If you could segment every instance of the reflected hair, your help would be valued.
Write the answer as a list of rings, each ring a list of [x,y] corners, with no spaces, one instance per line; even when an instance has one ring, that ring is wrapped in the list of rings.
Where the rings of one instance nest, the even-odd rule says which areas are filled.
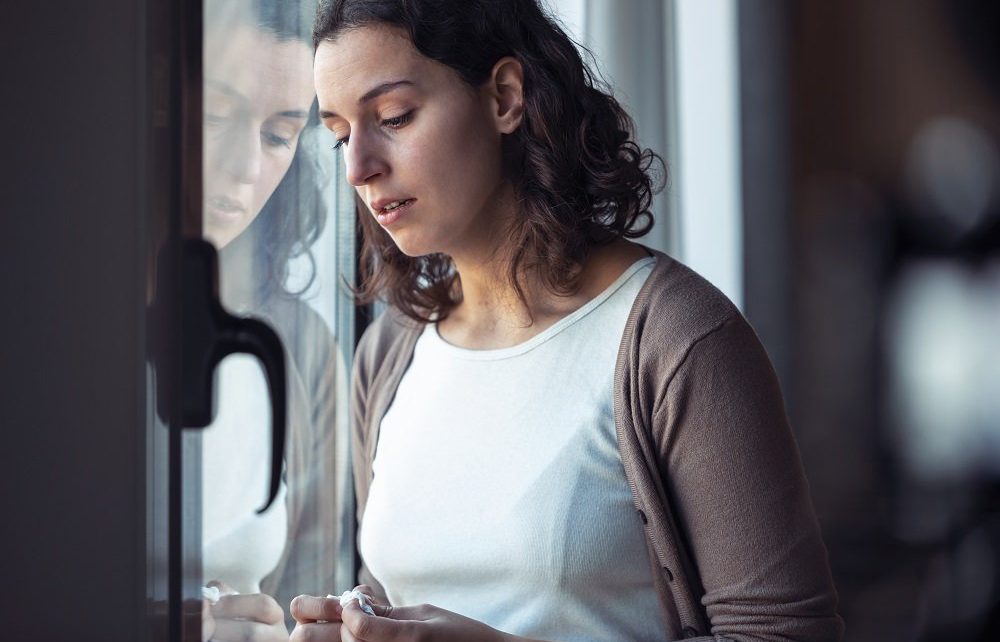
[[[635,144],[633,120],[584,62],[576,45],[535,0],[325,0],[319,6],[313,34],[314,47],[349,30],[379,23],[403,28],[420,54],[454,69],[467,84],[478,88],[489,79],[496,61],[513,55],[524,68],[524,116],[519,128],[503,139],[505,171],[515,190],[521,211],[509,232],[508,279],[521,301],[526,302],[522,281],[527,270],[537,274],[545,288],[562,296],[578,291],[580,271],[592,247],[644,235],[652,228],[651,199],[665,174],[660,156]],[[355,295],[361,304],[381,298],[421,323],[445,318],[460,300],[461,284],[450,257],[439,253],[411,258],[399,250],[390,236],[358,201],[358,211],[362,235],[360,285]]]
[[[248,229],[254,241],[260,278],[256,279],[258,300],[263,302],[274,296],[299,297],[311,287],[316,277],[316,263],[311,248],[321,234],[326,222],[326,207],[320,190],[325,181],[316,150],[317,144],[311,140],[315,135],[318,120],[315,104],[301,133],[293,160],[280,182]],[[303,256],[309,265],[300,286],[294,289],[287,288],[291,261]]]

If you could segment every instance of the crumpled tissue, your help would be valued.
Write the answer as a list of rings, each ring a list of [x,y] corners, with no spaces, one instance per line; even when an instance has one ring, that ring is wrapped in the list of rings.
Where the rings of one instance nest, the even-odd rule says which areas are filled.
[[[366,602],[366,597],[363,593],[356,589],[353,590],[345,591],[342,595],[338,596],[330,594],[326,596],[329,599],[339,599],[341,606],[345,607],[353,600],[357,600],[361,609],[366,613],[372,615],[376,614]]]
[[[231,590],[224,593],[216,586],[204,586],[201,588],[202,598],[210,601],[213,605],[218,603],[221,597],[225,595],[237,595],[240,593]]]

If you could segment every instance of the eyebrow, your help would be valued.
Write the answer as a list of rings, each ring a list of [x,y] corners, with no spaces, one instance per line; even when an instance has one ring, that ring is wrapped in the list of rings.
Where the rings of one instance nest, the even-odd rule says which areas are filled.
[[[206,86],[210,86],[218,91],[244,103],[250,103],[249,99],[244,95],[226,82],[212,79],[207,79],[204,81]],[[304,120],[308,118],[308,112],[303,110],[293,110],[278,111],[275,116],[294,119],[300,119]]]
[[[372,100],[377,97],[389,92],[399,87],[408,85],[414,87],[414,82],[407,80],[400,80],[383,83],[378,85],[366,93],[358,100],[358,104],[363,104]],[[330,118],[338,117],[336,113],[322,109],[319,113],[320,118],[324,120]]]
[[[300,110],[290,110],[278,112],[274,115],[281,117],[296,119],[305,119],[309,117],[306,111]]]
[[[209,78],[205,78],[204,84],[213,88],[220,92],[238,100],[247,101],[247,97],[226,82]]]

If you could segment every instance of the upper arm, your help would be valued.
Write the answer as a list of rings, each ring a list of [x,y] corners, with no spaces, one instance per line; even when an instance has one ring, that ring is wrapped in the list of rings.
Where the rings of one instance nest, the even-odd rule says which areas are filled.
[[[840,640],[844,625],[836,613],[837,600],[824,547],[794,437],[789,426],[777,380],[759,340],[743,318],[736,316],[694,343],[666,387],[653,424],[661,431],[661,465],[664,487],[670,495],[705,592],[702,599],[714,633],[740,640]]]

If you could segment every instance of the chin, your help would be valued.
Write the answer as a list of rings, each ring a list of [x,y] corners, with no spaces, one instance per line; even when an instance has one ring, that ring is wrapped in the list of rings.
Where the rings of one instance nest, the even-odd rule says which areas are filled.
[[[388,232],[393,241],[400,252],[409,257],[414,258],[440,252],[440,250],[433,247],[434,245],[420,239],[416,239],[405,233],[396,233]]]
[[[397,248],[405,255],[411,258],[416,258],[435,253],[433,250],[425,250],[418,247],[403,245],[397,243]]]
[[[217,250],[220,250],[228,244],[232,240],[229,234],[226,234],[212,228],[206,228],[203,233],[203,238],[213,244]]]

